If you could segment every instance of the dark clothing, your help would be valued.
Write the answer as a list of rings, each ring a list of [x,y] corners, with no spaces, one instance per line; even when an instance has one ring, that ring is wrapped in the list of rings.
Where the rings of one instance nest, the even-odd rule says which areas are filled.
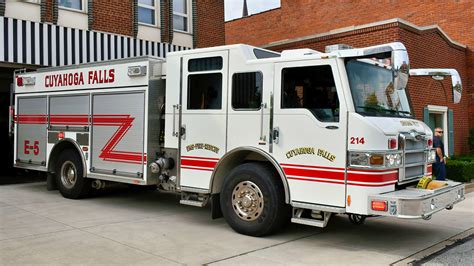
[[[442,152],[443,157],[445,156],[444,147],[444,145],[440,137],[436,136],[433,139],[433,148],[440,148]],[[437,153],[436,156],[436,162],[440,162],[440,161],[441,157],[440,159]]]
[[[436,180],[445,180],[446,176],[446,170],[445,161],[441,162],[441,160],[445,155],[444,149],[444,145],[440,137],[436,136],[433,139],[433,148],[440,148],[442,152],[443,157],[441,158],[438,155],[438,153],[436,153],[436,160],[434,164],[433,165],[433,173],[436,178]]]
[[[444,162],[433,163],[433,173],[436,178],[436,180],[445,180],[446,176],[446,167]]]

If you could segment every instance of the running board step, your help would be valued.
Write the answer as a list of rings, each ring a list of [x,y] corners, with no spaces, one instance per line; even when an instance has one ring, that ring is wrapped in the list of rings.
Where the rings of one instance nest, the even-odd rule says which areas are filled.
[[[192,206],[197,207],[204,207],[206,204],[207,203],[202,201],[188,200],[180,200],[180,204]]]
[[[327,225],[330,218],[332,214],[331,212],[327,212],[311,210],[307,210],[299,208],[294,208],[293,211],[293,217],[291,218],[291,222],[306,225],[324,228]],[[306,214],[311,213],[311,216]]]
[[[291,221],[293,223],[301,224],[306,225],[318,227],[324,228],[327,224],[327,221],[322,221],[313,219],[305,218],[292,218]]]

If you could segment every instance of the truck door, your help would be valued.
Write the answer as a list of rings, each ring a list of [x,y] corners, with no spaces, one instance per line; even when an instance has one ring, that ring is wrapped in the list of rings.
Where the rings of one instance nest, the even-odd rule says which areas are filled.
[[[209,189],[211,176],[218,160],[226,153],[226,127],[227,87],[228,51],[219,51],[214,53],[196,54],[189,56],[183,56],[182,75],[182,94],[181,101],[182,111],[180,131],[181,140],[180,147],[181,158],[180,163],[180,187]]]
[[[291,198],[293,202],[309,203],[343,207],[345,206],[346,126],[347,112],[337,68],[335,61],[311,60],[313,61],[300,61],[275,64],[275,70],[273,140],[273,153],[281,164],[289,183]]]
[[[28,165],[30,167],[46,167],[46,151],[47,129],[47,99],[44,95],[37,97],[18,97],[17,101],[17,116],[16,118],[17,126],[15,138],[16,138],[16,164]]]

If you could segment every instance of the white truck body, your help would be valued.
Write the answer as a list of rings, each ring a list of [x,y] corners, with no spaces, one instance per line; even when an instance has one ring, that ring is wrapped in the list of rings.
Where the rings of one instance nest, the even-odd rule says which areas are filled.
[[[409,68],[405,47],[400,42],[367,48],[343,50],[321,53],[307,49],[285,51],[281,54],[246,45],[233,45],[168,53],[167,60],[145,57],[66,67],[48,68],[16,75],[14,133],[16,167],[49,172],[58,176],[57,181],[73,189],[77,178],[145,185],[157,185],[160,189],[176,191],[182,195],[181,203],[203,207],[209,201],[219,209],[219,194],[223,193],[226,179],[237,167],[249,162],[264,163],[273,169],[275,179],[282,188],[282,201],[292,208],[292,222],[325,227],[331,213],[346,213],[358,217],[381,215],[409,218],[425,218],[464,199],[464,185],[449,181],[449,186],[436,190],[420,190],[413,187],[422,176],[432,176],[432,132],[427,125],[414,119],[404,88]],[[234,210],[243,220],[257,218],[252,203],[268,204],[266,197],[251,196],[260,189],[241,190],[243,198],[249,200],[249,204],[233,201]],[[61,153],[67,148],[80,154],[82,164],[70,168],[61,167]],[[362,84],[365,71],[373,71],[378,79]],[[453,81],[460,81],[459,76],[450,69]],[[438,69],[437,75],[443,75],[443,71]],[[217,217],[220,210],[212,210]]]

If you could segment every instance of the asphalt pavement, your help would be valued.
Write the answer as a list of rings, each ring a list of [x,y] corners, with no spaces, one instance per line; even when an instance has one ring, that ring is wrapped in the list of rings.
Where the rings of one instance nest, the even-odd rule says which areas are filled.
[[[280,233],[268,237],[256,238],[237,234],[221,219],[211,220],[209,208],[197,208],[179,204],[179,196],[155,191],[141,191],[117,187],[92,198],[80,200],[71,200],[63,198],[58,191],[47,191],[45,181],[36,183],[7,185],[0,186],[0,265],[23,264],[155,264],[223,265],[236,264],[263,264],[267,265],[290,264],[374,264],[381,265],[410,263],[430,255],[426,251],[447,241],[451,243],[461,235],[466,236],[472,235],[474,224],[474,193],[466,194],[466,200],[456,205],[453,210],[436,213],[431,220],[405,220],[383,217],[369,218],[364,225],[352,225],[344,214],[332,217],[327,228],[321,228],[292,224]],[[473,265],[472,257],[466,261]]]

